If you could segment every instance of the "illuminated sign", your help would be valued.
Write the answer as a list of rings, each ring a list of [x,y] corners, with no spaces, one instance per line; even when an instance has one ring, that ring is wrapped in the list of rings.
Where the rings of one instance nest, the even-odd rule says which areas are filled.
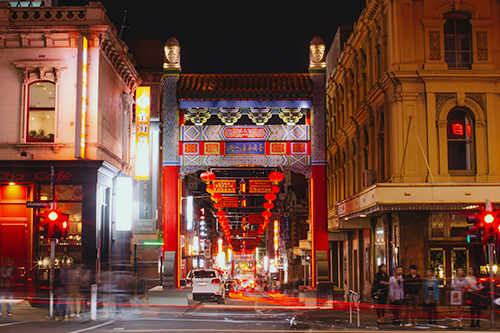
[[[462,136],[464,134],[463,125],[459,123],[454,123],[456,124],[452,124],[452,132],[454,135],[458,135]]]
[[[217,179],[213,181],[214,194],[215,193],[236,193],[236,180],[217,180]]]
[[[238,197],[234,196],[222,196],[222,200],[220,201],[219,201],[221,209],[222,208],[238,208],[239,206]]]
[[[262,215],[258,214],[250,214],[248,217],[248,223],[251,224],[264,224],[265,220],[265,219]]]
[[[135,179],[149,179],[149,161],[150,143],[149,139],[150,123],[150,87],[138,87],[136,91],[136,160]]]
[[[81,34],[78,38],[78,56],[77,79],[77,99],[75,123],[75,157],[85,159],[86,133],[86,123],[87,101],[87,83],[88,73],[87,69],[88,61],[88,41],[86,37]]]
[[[272,182],[268,180],[249,180],[249,193],[272,193]]]
[[[274,223],[274,266],[278,266],[278,260],[279,242],[279,227],[278,220],[275,220]]]
[[[471,125],[469,124],[467,124],[467,133],[469,137],[473,136],[471,134]]]

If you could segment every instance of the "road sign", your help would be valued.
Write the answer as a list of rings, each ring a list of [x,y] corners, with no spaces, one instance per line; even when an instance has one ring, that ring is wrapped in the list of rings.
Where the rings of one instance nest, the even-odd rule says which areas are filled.
[[[26,207],[29,208],[50,208],[52,203],[51,201],[27,201],[26,203]]]

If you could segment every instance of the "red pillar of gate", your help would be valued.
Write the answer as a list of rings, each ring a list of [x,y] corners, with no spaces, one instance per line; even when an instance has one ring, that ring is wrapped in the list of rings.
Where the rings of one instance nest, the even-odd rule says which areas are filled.
[[[179,235],[180,231],[179,220],[179,204],[180,199],[179,194],[179,170],[177,166],[163,166],[163,244],[164,244],[162,248],[164,252],[175,252],[173,267],[169,266],[167,269],[173,269],[173,288],[180,288],[180,262]]]
[[[318,165],[316,166],[312,166],[312,176],[310,180],[310,200],[311,222],[311,266],[312,278],[311,285],[312,287],[316,287],[318,280],[317,257],[317,251],[326,251],[328,256],[328,245],[327,210],[327,190],[326,167],[325,165]]]

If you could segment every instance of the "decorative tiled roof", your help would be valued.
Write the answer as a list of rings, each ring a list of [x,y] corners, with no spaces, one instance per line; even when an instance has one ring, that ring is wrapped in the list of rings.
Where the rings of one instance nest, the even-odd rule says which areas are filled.
[[[268,99],[309,99],[312,94],[312,85],[309,74],[181,74],[178,84],[177,94],[180,99]]]

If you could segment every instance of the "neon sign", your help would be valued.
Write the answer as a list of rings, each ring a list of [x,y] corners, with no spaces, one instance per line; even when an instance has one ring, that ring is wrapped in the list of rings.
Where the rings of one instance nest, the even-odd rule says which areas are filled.
[[[464,134],[463,125],[459,123],[454,123],[456,124],[452,124],[452,132],[454,135],[458,135],[462,136]]]
[[[136,91],[136,162],[135,179],[149,179],[149,159],[150,143],[149,139],[150,117],[150,87],[138,87]]]
[[[76,113],[75,144],[75,157],[85,159],[86,135],[86,122],[87,100],[87,83],[88,73],[87,69],[88,63],[88,41],[86,37],[81,34],[78,38],[78,58],[77,81],[77,100]]]

